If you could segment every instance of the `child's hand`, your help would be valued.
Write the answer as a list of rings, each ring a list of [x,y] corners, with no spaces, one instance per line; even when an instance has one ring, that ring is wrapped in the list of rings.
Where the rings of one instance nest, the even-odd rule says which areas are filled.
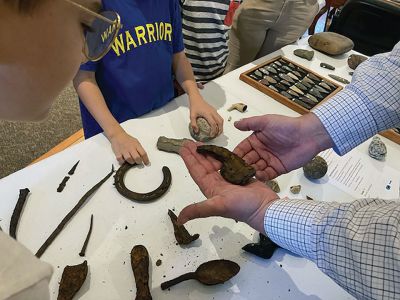
[[[210,136],[216,136],[220,135],[223,131],[223,124],[224,120],[217,112],[215,108],[210,105],[204,100],[200,94],[195,94],[197,95],[190,96],[190,119],[191,125],[193,129],[197,134],[198,130],[198,126],[196,121],[198,117],[202,117],[207,120],[211,127],[211,131]]]
[[[149,164],[149,160],[146,152],[140,143],[137,139],[131,136],[124,131],[122,131],[110,138],[110,142],[115,155],[119,163],[121,164],[125,161],[131,164],[135,163],[139,164],[143,163],[147,165]]]

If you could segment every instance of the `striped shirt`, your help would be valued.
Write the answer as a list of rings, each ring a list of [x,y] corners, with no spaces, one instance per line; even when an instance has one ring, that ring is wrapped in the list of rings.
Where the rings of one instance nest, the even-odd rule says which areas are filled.
[[[223,24],[229,8],[230,0],[181,0],[182,14],[182,29],[185,48],[185,52],[191,64],[197,81],[206,81],[211,80],[223,74],[228,55],[228,35],[229,27]]]

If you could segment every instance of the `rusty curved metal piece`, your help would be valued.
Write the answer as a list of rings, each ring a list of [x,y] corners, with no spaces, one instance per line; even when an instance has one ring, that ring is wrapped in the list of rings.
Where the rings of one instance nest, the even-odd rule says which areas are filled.
[[[165,194],[170,187],[172,178],[171,173],[169,168],[164,165],[162,169],[163,175],[163,180],[159,187],[153,191],[146,193],[139,193],[132,191],[125,186],[124,179],[125,175],[127,171],[138,164],[130,164],[125,161],[117,171],[114,177],[114,184],[118,192],[123,196],[131,200],[138,201],[151,201],[159,198]]]
[[[229,182],[238,185],[244,185],[248,184],[255,174],[256,170],[252,166],[248,165],[244,160],[232,152],[222,147],[217,146],[213,145],[202,145],[197,147],[197,152],[201,154],[205,154],[209,155],[213,157],[222,163],[222,167],[220,171],[222,177]]]

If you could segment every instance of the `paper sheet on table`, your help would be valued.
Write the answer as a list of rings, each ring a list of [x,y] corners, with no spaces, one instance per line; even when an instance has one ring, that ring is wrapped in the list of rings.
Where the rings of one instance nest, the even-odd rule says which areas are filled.
[[[385,199],[395,199],[399,198],[399,192],[400,172],[389,166],[383,161],[378,161],[373,159],[366,154],[354,150],[341,157],[335,153],[332,149],[325,151],[319,154],[328,162],[328,174],[330,183],[336,186],[356,198],[368,198],[377,197]]]

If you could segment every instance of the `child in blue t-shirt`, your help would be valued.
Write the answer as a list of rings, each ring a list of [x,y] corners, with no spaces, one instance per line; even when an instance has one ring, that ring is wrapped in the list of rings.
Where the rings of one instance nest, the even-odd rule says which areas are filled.
[[[103,131],[109,140],[117,158],[120,163],[124,161],[148,164],[149,160],[145,150],[137,139],[127,134],[122,128],[119,123],[142,115],[162,106],[174,98],[173,74],[189,97],[190,117],[191,125],[197,133],[196,119],[201,116],[207,119],[212,128],[212,134],[221,134],[223,127],[223,120],[212,106],[203,99],[199,92],[194,78],[192,69],[185,55],[182,34],[180,9],[178,0],[150,0],[142,1],[136,0],[126,1],[102,0],[103,9],[115,11],[120,15],[123,26],[109,53],[98,62],[89,62],[83,65],[74,80],[74,85],[80,98],[82,121],[86,139]]]

